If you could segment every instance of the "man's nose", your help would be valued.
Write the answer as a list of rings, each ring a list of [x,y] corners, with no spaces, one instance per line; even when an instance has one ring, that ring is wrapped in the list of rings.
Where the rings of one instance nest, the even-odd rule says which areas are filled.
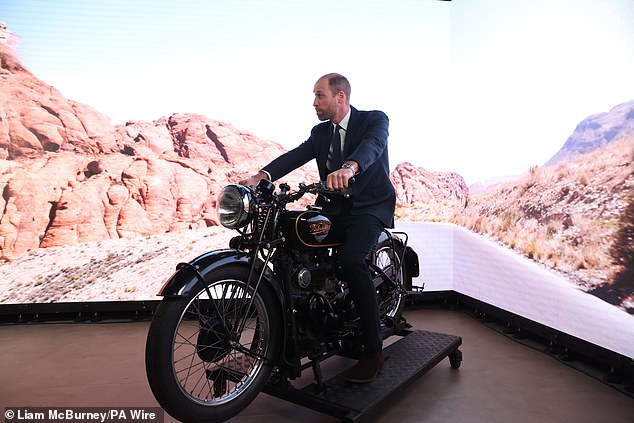
[[[318,102],[316,97],[313,102],[313,106],[316,107],[318,106]]]

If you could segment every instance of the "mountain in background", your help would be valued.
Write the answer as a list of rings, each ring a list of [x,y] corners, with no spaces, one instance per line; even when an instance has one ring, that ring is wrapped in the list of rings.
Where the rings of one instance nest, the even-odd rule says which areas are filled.
[[[591,152],[596,149],[607,145],[617,140],[634,135],[634,100],[616,106],[608,112],[601,113],[590,116],[581,121],[559,151],[544,164],[548,166],[557,164],[563,161],[569,160],[579,155]]]
[[[543,166],[534,166],[525,174],[513,177],[506,177],[469,187],[469,195],[463,204],[456,202],[444,205],[434,204],[421,204],[397,211],[401,218],[416,221],[440,221],[454,223],[481,234],[563,275],[583,289],[634,314],[634,194],[634,101],[618,105],[608,112],[591,116],[581,121],[560,151]]]
[[[634,100],[614,106],[610,111],[589,116],[581,121],[558,152],[546,162],[543,166],[551,166],[572,160],[579,156],[603,147],[621,139],[634,136]],[[468,187],[470,195],[492,189],[501,184],[519,179],[523,174],[517,174],[493,177],[487,180],[474,183]]]

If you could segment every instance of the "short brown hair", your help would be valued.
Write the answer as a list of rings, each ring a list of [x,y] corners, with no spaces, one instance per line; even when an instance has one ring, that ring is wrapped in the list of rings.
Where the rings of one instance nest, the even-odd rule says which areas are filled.
[[[328,79],[328,84],[333,95],[335,95],[340,91],[344,92],[348,101],[349,101],[351,92],[351,87],[349,82],[346,77],[340,74],[336,73],[331,73],[323,76],[321,79]]]

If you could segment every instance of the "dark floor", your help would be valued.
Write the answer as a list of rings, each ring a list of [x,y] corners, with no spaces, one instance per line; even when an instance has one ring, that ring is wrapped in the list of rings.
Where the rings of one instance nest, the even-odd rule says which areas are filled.
[[[463,363],[459,370],[452,369],[447,358],[418,379],[401,395],[383,407],[369,420],[379,422],[440,422],[444,423],[515,422],[634,423],[634,399],[591,377],[562,363],[548,355],[514,341],[461,312],[435,309],[407,311],[407,318],[414,328],[462,336]],[[0,408],[36,406],[49,407],[157,407],[146,380],[144,362],[144,345],[149,322],[127,323],[36,324],[0,327]],[[261,393],[248,408],[231,421],[236,422],[334,422],[339,420]],[[332,374],[349,367],[353,361],[335,356],[324,364],[325,373]],[[175,421],[166,415],[165,422]]]

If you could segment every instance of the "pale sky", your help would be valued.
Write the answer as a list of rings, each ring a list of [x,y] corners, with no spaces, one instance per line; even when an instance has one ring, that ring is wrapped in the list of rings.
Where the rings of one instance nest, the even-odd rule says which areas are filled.
[[[580,120],[634,98],[634,0],[455,0],[451,2],[428,0],[281,1],[231,1],[15,0],[0,0],[0,18],[20,39],[19,55],[24,65],[38,77],[61,91],[65,96],[91,106],[110,117],[115,125],[130,120],[152,120],[175,113],[195,113],[230,123],[261,138],[275,140],[290,149],[306,139],[317,120],[312,105],[312,87],[317,78],[330,71],[346,74],[352,85],[351,104],[360,109],[381,109],[390,117],[390,156],[392,168],[404,160],[433,171],[456,171],[470,184],[502,175],[519,174],[548,160],[563,144]]]

